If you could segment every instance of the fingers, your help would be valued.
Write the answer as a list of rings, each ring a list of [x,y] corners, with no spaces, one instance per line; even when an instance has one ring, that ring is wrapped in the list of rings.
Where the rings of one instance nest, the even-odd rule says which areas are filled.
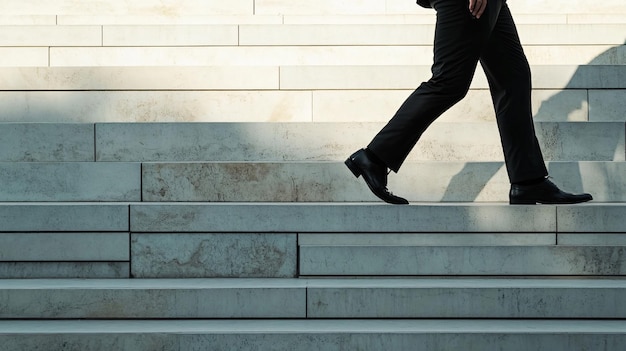
[[[469,0],[469,10],[473,16],[477,19],[481,17],[484,12],[486,8],[487,2],[487,0]]]

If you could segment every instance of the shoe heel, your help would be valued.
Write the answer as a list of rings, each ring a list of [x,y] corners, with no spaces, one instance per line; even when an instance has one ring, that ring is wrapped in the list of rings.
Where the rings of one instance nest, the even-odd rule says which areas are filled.
[[[345,164],[355,176],[357,178],[359,178],[361,174],[361,172],[357,165],[349,158],[344,162]]]

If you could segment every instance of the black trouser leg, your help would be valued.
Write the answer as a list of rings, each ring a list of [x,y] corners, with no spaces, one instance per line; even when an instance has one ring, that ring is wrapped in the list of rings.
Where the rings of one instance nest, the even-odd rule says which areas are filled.
[[[490,7],[479,21],[471,18],[466,1],[462,0],[435,0],[431,2],[437,13],[437,17],[434,42],[434,62],[432,68],[432,79],[423,83],[409,96],[386,126],[373,138],[368,148],[391,169],[396,173],[423,133],[434,120],[466,95],[473,77],[482,47],[486,44],[490,30],[488,12],[495,12]],[[491,0],[494,2],[502,0]]]
[[[513,181],[528,179],[527,176],[543,173],[545,169],[532,124],[532,117],[524,112],[512,113],[516,109],[530,111],[530,75],[525,57],[513,57],[514,62],[510,63],[508,56],[515,56],[517,51],[521,52],[521,47],[509,12],[503,0],[492,0],[488,2],[488,8],[479,21],[472,19],[465,0],[433,0],[432,4],[437,12],[437,21],[435,30],[433,76],[428,82],[423,83],[409,96],[386,126],[373,139],[367,147],[393,171],[397,172],[408,155],[423,133],[440,115],[465,96],[473,77],[478,59],[483,60],[483,64],[490,68],[489,76],[498,117],[498,123],[501,133],[509,173]],[[507,56],[498,59],[498,47],[499,42],[510,42],[503,50],[508,51]],[[511,88],[507,83],[517,79],[526,80],[510,94],[507,89]],[[510,64],[519,70],[518,76],[507,77],[505,74]],[[501,9],[505,9],[504,18],[500,19]],[[491,36],[497,26],[496,37]],[[521,156],[529,151],[531,156]]]
[[[507,169],[511,183],[515,183],[542,178],[548,174],[536,136],[532,117],[531,102],[531,72],[520,42],[516,28],[508,7],[505,3],[501,9],[498,19],[480,59],[488,80],[495,110]]]

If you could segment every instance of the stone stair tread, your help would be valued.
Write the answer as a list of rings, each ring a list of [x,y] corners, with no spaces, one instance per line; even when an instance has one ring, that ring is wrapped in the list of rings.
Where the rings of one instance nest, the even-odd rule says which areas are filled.
[[[71,202],[65,203],[19,203],[1,202],[0,207],[0,232],[79,232],[84,231],[193,233],[232,232],[322,233],[327,232],[343,233],[424,232],[466,232],[617,233],[626,232],[624,218],[626,211],[625,202],[607,203],[594,202],[577,205],[512,206],[507,203],[416,203],[406,206],[393,206],[379,202],[345,203],[268,203],[182,203],[178,202],[146,203]],[[557,217],[559,224],[557,232]]]
[[[31,334],[53,334],[62,333],[66,334],[119,333],[124,334],[141,333],[204,334],[214,333],[239,334],[301,333],[306,334],[329,333],[366,333],[370,332],[387,333],[482,333],[490,334],[505,333],[539,334],[562,333],[619,334],[626,334],[626,321],[613,320],[473,320],[437,320],[430,320],[187,320],[169,321],[147,320],[136,321],[130,320],[72,321],[0,321],[0,334],[8,335]]]
[[[15,290],[83,290],[87,291],[104,290],[116,290],[122,292],[133,290],[144,291],[157,289],[166,291],[185,290],[259,289],[375,289],[379,290],[396,289],[427,289],[431,288],[470,289],[491,289],[495,288],[512,289],[549,289],[553,288],[564,289],[626,289],[626,280],[608,277],[596,278],[539,278],[517,277],[462,278],[456,277],[446,277],[444,278],[380,278],[374,279],[362,278],[358,279],[350,278],[206,278],[184,279],[161,278],[157,279],[3,279],[0,287],[0,291]]]
[[[381,88],[385,88],[384,84],[385,80],[371,78],[367,81],[355,79],[359,73],[383,71],[398,77],[390,88],[396,89],[400,88],[407,89],[415,88],[414,78],[422,76],[426,80],[430,74],[430,64],[405,65],[379,64],[351,64],[341,60],[341,64],[327,65],[257,65],[253,64],[241,66],[220,64],[197,66],[176,66],[172,65],[158,66],[84,66],[0,67],[2,90],[165,90],[217,89],[228,90],[269,90],[288,89],[284,84],[295,84],[299,74],[310,72],[322,76],[316,80],[318,89],[324,83],[329,90],[338,88],[331,85],[331,80],[325,83],[321,79],[330,79],[327,75],[340,74],[346,77],[353,77],[352,82],[344,82],[343,85],[353,83],[352,89],[358,89],[360,81],[363,89]],[[533,73],[533,88],[538,89],[579,89],[610,88],[621,89],[625,88],[623,78],[626,73],[626,65],[612,64],[595,65],[591,64],[576,65],[560,64],[535,64],[530,66]],[[487,89],[488,85],[482,70],[478,68],[471,89]],[[279,84],[279,69],[285,77],[281,78],[283,84]],[[402,72],[411,74],[403,79]],[[289,75],[295,76],[290,80]],[[387,78],[386,83],[391,84]]]

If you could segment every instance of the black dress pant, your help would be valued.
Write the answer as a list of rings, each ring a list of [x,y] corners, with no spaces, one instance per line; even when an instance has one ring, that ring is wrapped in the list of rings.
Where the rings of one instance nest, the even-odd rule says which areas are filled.
[[[466,96],[479,59],[487,77],[493,101],[507,169],[511,183],[520,182],[545,177],[547,173],[540,147],[536,138],[531,112],[531,75],[529,66],[521,45],[513,19],[505,0],[489,0],[484,14],[477,20],[471,17],[467,0],[432,0],[431,4],[437,12],[434,46],[434,60],[431,79],[421,84],[407,99],[388,123],[372,140],[368,148],[393,171],[397,172],[425,130],[443,113]]]

